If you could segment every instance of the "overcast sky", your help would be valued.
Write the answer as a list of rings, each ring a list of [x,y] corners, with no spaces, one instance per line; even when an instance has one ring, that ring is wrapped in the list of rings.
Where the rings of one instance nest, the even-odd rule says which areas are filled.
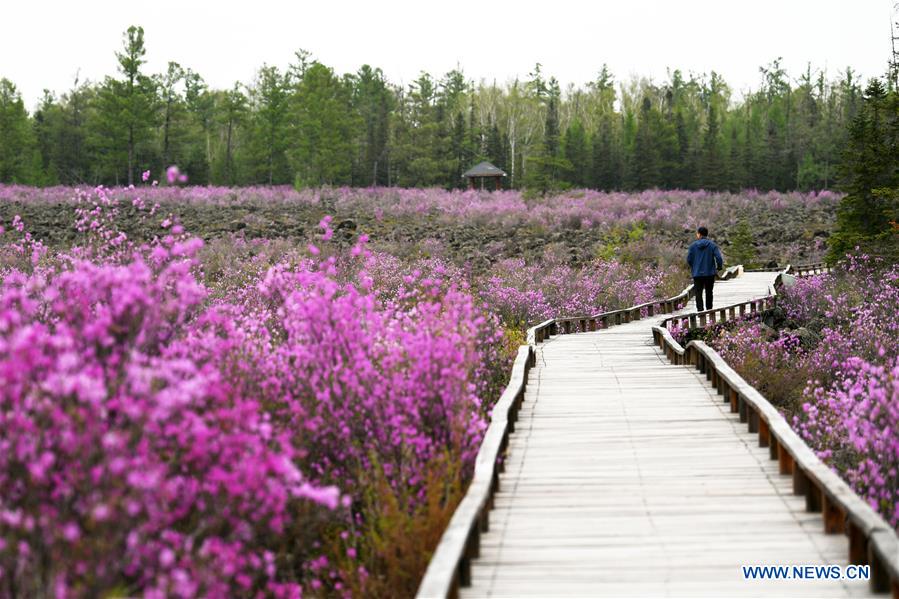
[[[525,77],[538,61],[564,85],[590,81],[605,61],[619,80],[637,74],[663,81],[668,67],[697,72],[719,71],[737,92],[759,85],[759,66],[781,55],[792,76],[797,76],[810,60],[815,68],[826,68],[830,77],[850,65],[866,77],[883,73],[890,50],[891,0],[645,0],[633,1],[507,0],[434,2],[427,0],[337,0],[169,1],[85,0],[7,0],[0,23],[0,76],[13,80],[32,110],[45,87],[61,93],[70,87],[77,71],[83,79],[99,80],[116,72],[115,51],[121,48],[123,31],[132,23],[145,27],[148,68],[157,73],[171,59],[200,73],[214,87],[229,87],[236,81],[249,82],[262,63],[286,66],[300,47],[342,74],[366,63],[382,68],[391,82],[408,83],[425,69],[437,77],[460,64],[469,78],[503,82],[517,76]]]

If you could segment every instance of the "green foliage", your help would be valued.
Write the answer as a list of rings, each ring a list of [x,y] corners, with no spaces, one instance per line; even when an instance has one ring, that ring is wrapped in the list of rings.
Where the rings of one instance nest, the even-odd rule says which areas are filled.
[[[565,90],[537,64],[527,79],[503,85],[473,82],[457,67],[438,79],[425,72],[405,88],[387,82],[381,70],[365,64],[355,73],[341,75],[301,50],[286,71],[265,64],[251,83],[220,90],[209,89],[199,74],[172,61],[161,74],[146,74],[144,34],[140,27],[129,27],[117,56],[119,74],[94,84],[78,83],[60,96],[47,93],[32,116],[26,114],[7,88],[3,119],[9,132],[0,138],[5,179],[38,183],[128,184],[136,173],[150,168],[156,175],[176,162],[194,183],[238,185],[254,183],[461,187],[461,173],[480,160],[488,160],[508,172],[504,187],[529,187],[540,193],[579,186],[622,191],[648,188],[813,190],[831,187],[848,126],[857,113],[862,96],[856,75],[849,68],[834,82],[809,68],[793,83],[778,59],[761,69],[763,85],[734,102],[729,87],[717,74],[685,76],[675,69],[662,84],[638,78],[618,82],[605,65],[590,84]]]
[[[0,182],[21,183],[34,183],[36,178],[34,170],[35,142],[26,111],[20,95],[15,86],[8,79],[2,78],[0,82]]]
[[[371,479],[367,486],[369,490],[361,501],[359,523],[350,534],[335,528],[322,549],[349,593],[350,597],[381,597],[414,596],[430,560],[432,554],[464,493],[462,474],[457,466],[447,456],[434,460],[423,470],[425,495],[424,500],[413,496],[412,492],[398,493],[392,487],[381,465],[375,464],[371,471],[358,474],[362,480]],[[418,503],[411,511],[408,505]]]
[[[441,105],[436,83],[430,75],[423,73],[399,99],[399,113],[394,133],[395,137],[394,159],[403,166],[397,169],[397,183],[403,186],[432,186],[441,184],[445,167],[443,154],[445,149],[447,131],[445,119],[446,115],[445,105]]]
[[[529,169],[525,184],[544,193],[553,190],[565,189],[571,186],[570,176],[574,169],[573,165],[567,157],[562,154],[559,119],[560,88],[555,78],[551,78],[548,85],[543,85],[538,63],[533,86],[539,97],[545,100],[546,113],[542,146],[537,154],[529,158]],[[578,159],[583,166],[587,161],[585,154],[586,140],[581,144],[584,148]]]
[[[288,152],[290,165],[298,180],[307,186],[339,183],[349,178],[354,150],[351,141],[351,134],[358,126],[358,117],[351,111],[352,95],[352,80],[337,78],[332,70],[318,62],[314,62],[304,70],[292,98],[292,120],[296,138],[292,147]]]
[[[282,74],[276,66],[264,66],[258,73],[256,82],[250,93],[249,99],[252,110],[250,122],[249,153],[248,157],[256,177],[261,178],[269,184],[284,181],[290,174],[286,153],[289,146],[290,134],[288,127],[290,106],[289,95],[291,79],[289,74]]]
[[[701,186],[705,189],[717,191],[724,187],[724,163],[720,145],[718,116],[714,104],[710,104],[708,109],[707,124],[703,139],[703,144],[701,168]]]
[[[144,28],[132,26],[124,34],[124,50],[116,54],[121,79],[107,77],[100,87],[89,127],[89,143],[100,160],[97,166],[102,169],[100,177],[113,177],[117,183],[134,184],[138,161],[149,159],[150,150],[148,146],[157,123],[156,95],[157,89],[154,81],[143,73],[141,68],[145,63]],[[119,181],[123,174],[124,181]]]
[[[658,110],[653,107],[652,100],[646,96],[642,99],[639,119],[637,121],[632,157],[632,161],[628,179],[631,187],[638,189],[645,189],[659,187],[661,179],[661,164],[660,147],[658,141],[660,122]]]
[[[754,244],[754,235],[749,225],[745,220],[741,220],[734,228],[730,235],[730,245],[727,251],[727,255],[728,262],[735,264],[741,264],[746,268],[753,268],[757,266],[756,262],[757,254]]]
[[[621,253],[622,249],[630,244],[638,244],[646,238],[646,226],[644,222],[639,222],[627,227],[623,227],[619,225],[615,225],[609,232],[604,243],[594,248],[594,254],[596,258],[607,260],[612,260],[621,257]],[[645,260],[645,255],[640,258]]]
[[[836,230],[830,241],[829,260],[836,260],[858,245],[866,252],[891,255],[897,254],[896,214],[899,210],[899,94],[894,90],[887,90],[881,81],[874,79],[866,88],[861,108],[851,125],[842,170],[846,194],[838,208]]]
[[[571,166],[569,181],[573,186],[582,188],[589,186],[589,179],[590,157],[586,133],[580,122],[575,119],[566,130],[564,138],[564,157]]]
[[[353,108],[361,119],[361,133],[357,143],[358,153],[355,162],[354,181],[370,183],[372,185],[386,185],[388,181],[388,151],[390,116],[395,107],[395,98],[380,69],[373,69],[368,65],[363,65],[356,74],[353,81],[352,100]]]
[[[212,161],[212,174],[215,180],[224,182],[230,185],[237,183],[239,174],[235,162],[235,150],[239,134],[249,115],[248,99],[238,84],[230,90],[216,94],[215,103],[219,108],[216,114],[215,124],[224,130],[224,149]]]

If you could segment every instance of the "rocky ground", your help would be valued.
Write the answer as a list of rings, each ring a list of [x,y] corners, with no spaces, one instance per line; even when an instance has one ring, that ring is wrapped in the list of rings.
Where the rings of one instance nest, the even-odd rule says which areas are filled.
[[[507,257],[523,257],[529,261],[543,257],[548,251],[563,255],[574,265],[583,264],[600,255],[613,255],[625,245],[633,248],[633,242],[643,240],[639,251],[651,253],[660,249],[672,254],[680,253],[693,238],[692,230],[671,225],[629,236],[627,231],[604,228],[549,228],[532,225],[497,225],[478,222],[451,222],[441,214],[375,218],[373,214],[344,211],[325,205],[212,205],[192,204],[161,204],[158,215],[172,214],[189,231],[207,240],[235,235],[252,238],[285,238],[304,243],[318,234],[317,224],[324,215],[332,214],[338,237],[350,242],[363,231],[370,236],[372,245],[400,255],[415,253],[442,256],[455,262],[467,262],[476,267]],[[819,259],[834,218],[831,208],[822,207],[806,210],[796,207],[774,211],[759,205],[742,214],[734,214],[732,225],[711,233],[727,256],[734,227],[743,220],[751,226],[757,258],[755,266],[773,266],[780,262],[807,262]],[[7,228],[15,215],[20,215],[32,235],[52,246],[66,246],[76,241],[75,205],[8,201],[0,204],[0,222]],[[159,226],[162,217],[149,219],[129,206],[123,206],[119,215],[120,227],[133,239],[149,239],[164,232]]]

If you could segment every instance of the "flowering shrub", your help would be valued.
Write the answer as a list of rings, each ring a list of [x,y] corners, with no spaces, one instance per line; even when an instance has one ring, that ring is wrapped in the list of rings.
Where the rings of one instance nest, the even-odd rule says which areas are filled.
[[[155,242],[137,247],[113,228],[122,202],[100,189],[84,200],[77,226],[85,244],[22,270],[7,264],[0,277],[0,594],[57,595],[235,596],[260,592],[272,596],[298,596],[302,590],[361,588],[384,554],[371,550],[375,541],[348,531],[372,531],[386,502],[394,506],[393,521],[427,511],[443,515],[430,524],[440,530],[459,497],[431,475],[439,463],[460,482],[470,468],[485,426],[486,409],[509,365],[497,319],[480,308],[467,288],[447,277],[397,269],[399,281],[380,292],[368,272],[379,260],[365,249],[364,237],[346,256],[329,251],[274,260],[274,252],[248,270],[242,282],[227,281],[214,294],[202,283],[201,240],[190,238],[166,216]],[[341,548],[351,567],[328,568],[328,530],[344,530]],[[20,242],[30,241],[18,220],[12,227]],[[323,222],[323,243],[332,235],[327,221]]]
[[[128,206],[136,196],[147,202],[196,212],[205,207],[247,209],[243,225],[252,227],[255,210],[281,208],[283,212],[316,211],[349,215],[355,219],[383,225],[429,223],[431,228],[451,229],[463,223],[468,227],[504,232],[500,239],[515,238],[522,234],[544,243],[547,237],[587,232],[613,238],[617,232],[640,227],[665,236],[666,240],[689,238],[699,221],[710,228],[713,237],[738,237],[735,223],[740,220],[756,224],[753,240],[763,259],[792,260],[800,253],[808,261],[818,260],[825,250],[818,232],[828,230],[841,195],[825,191],[808,193],[760,193],[749,189],[738,193],[652,190],[636,193],[577,190],[543,198],[527,198],[518,191],[491,192],[387,188],[317,188],[298,191],[288,186],[242,188],[183,186],[183,173],[169,169],[164,180],[170,185],[115,189],[109,193]],[[15,185],[0,185],[0,205],[17,205],[30,208],[71,203],[76,191],[70,187],[35,188]],[[220,220],[222,212],[214,212],[216,217],[208,226],[211,231],[228,230],[228,223]]]
[[[521,259],[509,259],[498,262],[480,281],[481,297],[506,323],[524,328],[552,317],[589,315],[646,302],[666,294],[669,280],[682,280],[681,274],[675,267],[665,271],[648,264],[638,266],[617,261],[600,259],[582,268],[575,268],[556,259],[551,258],[536,264],[527,264]]]
[[[302,450],[284,431],[273,428],[258,401],[227,382],[216,365],[179,356],[180,335],[206,294],[189,273],[198,243],[157,245],[148,261],[139,256],[126,266],[76,261],[60,271],[5,275],[0,293],[0,447],[0,587],[13,594],[38,595],[52,588],[55,595],[97,595],[114,588],[140,589],[150,596],[224,595],[242,589],[263,588],[275,595],[296,595],[300,587],[278,575],[275,552],[280,538],[298,524],[292,514],[303,501],[337,507],[337,488],[316,486],[305,480],[294,462]]]
[[[841,371],[841,376],[829,389],[815,384],[806,389],[807,402],[802,406],[802,414],[794,421],[801,434],[817,452],[819,456],[842,470],[853,489],[863,497],[895,527],[899,529],[899,358],[885,366],[870,363],[860,358],[853,357],[846,360]]]

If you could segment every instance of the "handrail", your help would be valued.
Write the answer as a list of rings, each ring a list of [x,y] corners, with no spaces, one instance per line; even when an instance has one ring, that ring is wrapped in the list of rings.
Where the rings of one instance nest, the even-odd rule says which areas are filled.
[[[691,329],[700,328],[713,324],[719,324],[774,307],[777,300],[778,291],[782,286],[783,275],[792,275],[803,277],[830,272],[830,268],[823,263],[814,263],[794,266],[788,265],[779,271],[763,270],[755,270],[750,272],[778,272],[768,296],[686,315],[672,316],[662,321],[662,326],[669,329],[672,322],[679,328],[687,326]]]
[[[792,272],[793,272],[799,276],[806,276],[812,274],[823,274],[828,272],[832,269],[823,262],[819,262],[817,263],[810,263],[797,266]]]
[[[789,274],[796,274],[800,276],[803,276],[807,274],[822,274],[830,271],[832,269],[824,262],[817,262],[813,263],[806,263],[792,268],[788,265],[787,270]],[[746,272],[780,272],[784,271],[783,267],[772,267],[770,268],[762,268],[746,269]]]
[[[641,319],[645,310],[647,316],[672,313],[686,306],[690,298],[696,295],[692,283],[679,294],[670,298],[645,303],[622,309],[586,316],[554,318],[542,322],[528,329],[527,334],[527,341],[531,344],[539,344],[555,334],[593,331]],[[739,276],[744,272],[742,265],[736,265],[727,269],[718,277],[722,280],[728,280]]]
[[[824,529],[828,533],[845,533],[849,538],[848,557],[850,564],[870,564],[870,587],[873,592],[892,591],[893,597],[899,597],[899,540],[894,529],[847,485],[837,474],[827,467],[793,430],[775,407],[728,365],[716,351],[701,341],[695,340],[682,347],[665,327],[653,326],[653,338],[672,363],[693,365],[710,380],[729,405],[731,413],[739,413],[740,422],[747,423],[749,432],[758,433],[759,447],[769,447],[769,458],[778,461],[780,474],[793,476],[793,494],[805,496],[807,512],[821,512]]]
[[[470,561],[479,555],[480,533],[488,530],[488,517],[494,494],[499,488],[499,473],[503,470],[502,455],[508,443],[509,434],[513,432],[517,414],[523,400],[529,371],[535,363],[535,353],[532,345],[521,345],[511,371],[509,383],[493,408],[489,425],[476,458],[473,477],[464,497],[456,509],[430,561],[417,593],[417,597],[457,597],[458,586],[470,584]]]
[[[790,271],[792,267],[788,264],[783,270],[779,271],[770,290],[772,292],[767,296],[729,305],[719,308],[714,308],[700,312],[683,315],[672,316],[663,320],[660,326],[670,330],[670,324],[674,323],[679,329],[687,325],[691,329],[702,328],[710,324],[719,324],[773,307],[776,305],[777,291],[782,285],[782,277]],[[761,271],[765,272],[776,272],[774,271]]]

